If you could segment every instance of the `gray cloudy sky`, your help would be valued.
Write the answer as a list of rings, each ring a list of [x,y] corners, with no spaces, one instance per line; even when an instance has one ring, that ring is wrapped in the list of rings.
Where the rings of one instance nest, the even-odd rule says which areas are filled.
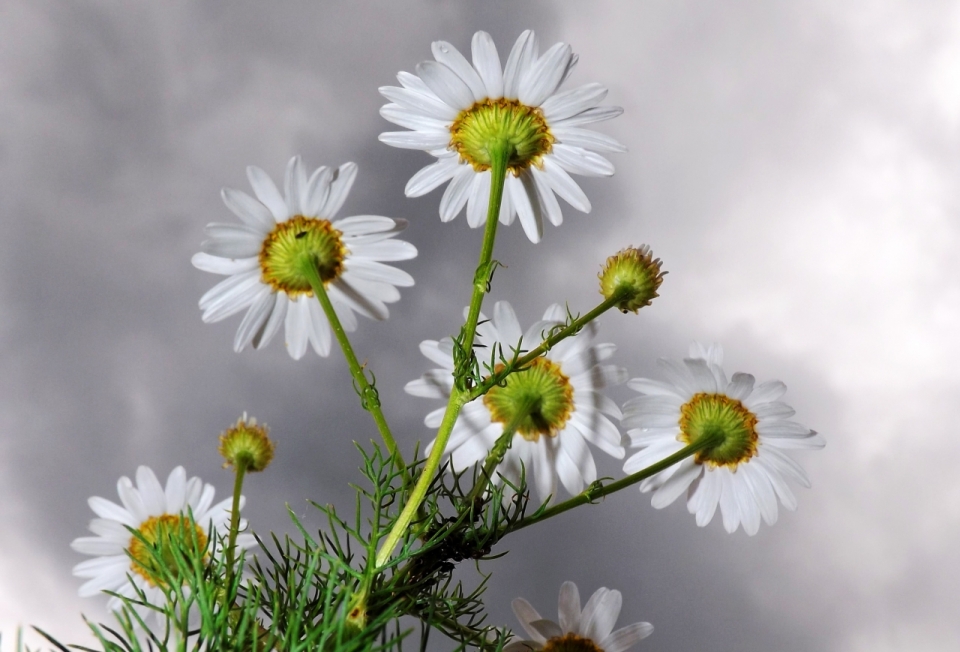
[[[501,232],[494,299],[510,299],[526,323],[556,300],[584,310],[596,301],[595,273],[604,257],[625,244],[650,243],[669,271],[660,299],[638,317],[608,315],[601,325],[633,376],[654,374],[656,357],[681,357],[691,339],[723,342],[729,368],[785,381],[799,420],[826,434],[827,449],[801,457],[815,488],[799,491],[800,508],[755,537],[726,534],[718,521],[700,530],[679,502],[659,513],[633,490],[508,539],[487,595],[493,620],[516,626],[508,601],[521,594],[552,616],[560,583],[574,579],[586,595],[604,584],[625,593],[621,624],[648,619],[657,629],[642,650],[942,651],[958,649],[960,507],[955,409],[960,381],[960,185],[960,3],[931,1],[481,2],[127,3],[6,0],[0,7],[0,518],[0,627],[8,650],[17,623],[34,623],[72,641],[86,640],[79,612],[102,618],[102,599],[79,600],[69,541],[87,531],[87,495],[115,496],[115,479],[146,463],[163,475],[178,463],[226,492],[230,480],[216,453],[216,435],[246,409],[270,425],[279,443],[275,465],[248,483],[246,514],[259,532],[287,530],[284,502],[309,516],[305,498],[348,505],[357,460],[350,439],[368,440],[374,433],[353,395],[341,356],[292,362],[279,344],[236,356],[230,346],[239,318],[204,326],[195,302],[216,279],[189,266],[206,222],[232,219],[218,198],[221,186],[245,187],[244,166],[258,164],[278,179],[289,156],[300,152],[310,166],[357,161],[360,176],[342,214],[375,213],[407,218],[421,257],[403,266],[417,278],[385,323],[362,322],[354,344],[376,372],[387,412],[406,450],[430,435],[420,422],[429,402],[405,397],[401,386],[428,368],[416,344],[455,331],[481,236],[460,218],[445,226],[437,218],[438,193],[405,200],[402,186],[429,157],[380,145],[379,87],[430,55],[430,41],[443,38],[466,50],[473,31],[487,29],[505,53],[522,28],[535,28],[544,44],[566,40],[581,57],[572,82],[601,81],[626,114],[600,128],[628,145],[613,178],[582,182],[595,207],[588,217],[566,208],[564,224],[532,247],[516,225]]]

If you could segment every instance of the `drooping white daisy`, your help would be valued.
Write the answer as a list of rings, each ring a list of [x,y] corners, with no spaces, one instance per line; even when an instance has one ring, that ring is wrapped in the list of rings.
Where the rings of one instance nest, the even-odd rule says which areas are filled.
[[[653,491],[652,505],[659,509],[671,504],[686,490],[688,509],[701,527],[710,522],[719,504],[725,529],[732,534],[741,523],[749,536],[758,532],[761,518],[768,524],[774,524],[778,515],[777,497],[790,511],[796,508],[796,499],[785,479],[790,479],[805,487],[811,486],[804,471],[785,451],[791,449],[820,449],[826,444],[821,435],[790,419],[796,412],[780,400],[787,388],[781,381],[767,381],[756,386],[753,375],[737,372],[728,380],[722,368],[722,349],[717,343],[706,347],[695,342],[690,348],[690,356],[681,362],[660,360],[669,383],[639,377],[628,382],[628,386],[644,395],[625,402],[622,421],[634,446],[642,449],[625,461],[624,472],[629,474],[639,471],[706,436],[721,432],[724,437],[721,444],[698,453],[640,483],[640,491]]]
[[[622,597],[621,592],[601,587],[590,598],[581,612],[580,594],[575,583],[567,581],[560,589],[558,612],[559,622],[542,618],[527,600],[518,597],[512,604],[514,612],[530,639],[509,642],[504,648],[504,652],[525,652],[531,650],[541,650],[545,652],[623,652],[653,632],[653,626],[646,622],[638,622],[614,631],[614,627],[621,611]]]
[[[460,471],[484,460],[506,425],[513,420],[523,405],[532,400],[536,406],[522,421],[497,472],[519,487],[522,463],[528,483],[532,473],[541,501],[557,492],[557,476],[570,495],[578,494],[597,477],[595,462],[587,441],[620,460],[624,455],[620,432],[607,416],[619,418],[620,412],[615,403],[599,392],[602,388],[624,382],[627,374],[623,368],[600,363],[615,353],[614,344],[594,344],[597,328],[593,321],[576,336],[562,341],[524,370],[510,375],[503,386],[496,386],[482,397],[462,407],[446,448],[453,471]],[[477,329],[478,358],[489,361],[493,355],[494,370],[499,366],[500,355],[509,360],[519,345],[524,352],[536,348],[550,328],[564,322],[566,314],[558,304],[548,308],[542,318],[523,333],[511,304],[502,301],[495,303],[492,321],[482,316]],[[415,396],[448,399],[453,387],[453,341],[446,338],[440,341],[426,340],[419,345],[423,354],[440,367],[407,384],[405,390]],[[444,407],[427,414],[425,424],[435,429],[441,423]]]
[[[620,152],[626,149],[614,139],[582,127],[619,116],[621,107],[599,106],[608,90],[595,82],[563,91],[558,91],[578,61],[568,44],[557,43],[540,56],[535,34],[528,30],[519,35],[503,68],[492,36],[480,30],[472,39],[472,64],[451,44],[440,40],[431,44],[435,61],[426,61],[416,66],[417,76],[403,71],[397,75],[402,87],[383,86],[379,91],[391,102],[380,109],[385,119],[413,131],[381,133],[380,140],[395,147],[425,150],[439,159],[410,178],[405,190],[407,197],[421,196],[450,180],[439,207],[441,219],[449,222],[467,205],[467,221],[473,228],[485,223],[491,184],[491,153],[497,145],[508,143],[511,151],[499,220],[509,225],[517,214],[528,239],[537,243],[542,236],[544,218],[556,226],[562,222],[562,213],[554,192],[579,211],[590,212],[591,203],[569,173],[587,176],[610,176],[615,167],[597,152]]]
[[[295,360],[303,357],[309,343],[320,356],[329,355],[332,334],[328,320],[301,270],[304,258],[315,260],[326,290],[345,331],[357,329],[355,312],[373,319],[387,319],[389,312],[386,304],[400,299],[398,288],[414,285],[411,275],[382,262],[413,259],[418,252],[412,244],[392,238],[407,226],[405,221],[379,216],[363,215],[331,220],[344,202],[356,176],[357,165],[348,162],[335,170],[321,166],[309,178],[299,156],[291,158],[286,170],[283,196],[266,173],[251,165],[246,172],[257,199],[234,189],[224,189],[221,194],[226,205],[244,224],[209,224],[206,229],[207,240],[202,243],[203,252],[192,257],[192,265],[204,271],[230,276],[203,295],[199,302],[204,323],[216,322],[247,309],[234,340],[234,349],[239,352],[251,342],[256,349],[265,346],[284,325],[288,352]]]
[[[76,565],[72,571],[75,576],[89,579],[79,588],[79,596],[84,597],[96,595],[106,589],[138,601],[135,587],[142,590],[150,604],[162,607],[166,602],[155,554],[126,528],[132,528],[141,534],[144,540],[153,544],[181,540],[184,547],[189,550],[195,544],[209,555],[217,556],[221,554],[220,538],[228,534],[232,497],[213,505],[215,488],[196,477],[188,479],[184,467],[178,466],[171,472],[164,488],[150,468],[141,465],[136,472],[136,485],[126,476],[120,478],[117,487],[121,505],[100,497],[91,497],[88,502],[97,517],[90,522],[90,530],[97,536],[79,537],[70,544],[75,551],[96,557]],[[253,535],[242,533],[237,536],[237,549],[252,548],[256,543]],[[121,610],[123,603],[119,598],[111,596],[107,606],[112,610]],[[142,616],[155,612],[137,607]],[[246,520],[240,519],[240,530],[246,529]],[[171,558],[169,570],[176,572],[175,563]]]

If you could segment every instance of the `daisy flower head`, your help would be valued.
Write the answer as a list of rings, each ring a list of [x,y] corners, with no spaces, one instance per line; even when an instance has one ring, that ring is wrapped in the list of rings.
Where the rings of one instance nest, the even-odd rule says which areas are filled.
[[[557,492],[557,478],[570,494],[576,495],[597,478],[595,462],[587,441],[619,460],[625,455],[619,430],[608,417],[619,418],[620,412],[615,403],[599,391],[606,386],[620,384],[626,380],[625,369],[601,363],[614,354],[614,344],[595,343],[596,325],[593,321],[576,336],[561,341],[545,355],[535,359],[523,370],[509,375],[502,386],[494,386],[484,396],[463,406],[445,448],[453,471],[459,472],[484,459],[509,423],[521,419],[511,444],[496,472],[518,487],[524,471],[529,482],[532,472],[540,499],[545,501]],[[482,315],[477,330],[477,345],[493,364],[493,372],[501,369],[500,356],[509,361],[517,349],[528,351],[537,347],[551,328],[564,322],[567,313],[557,304],[548,308],[541,319],[523,332],[511,304],[505,301],[495,303],[492,320],[488,320]],[[440,367],[407,384],[405,390],[412,395],[430,398],[449,398],[454,382],[453,340],[447,337],[441,341],[426,340],[419,345],[423,354]],[[444,407],[428,413],[424,423],[435,429],[441,423]]]
[[[722,348],[718,345],[691,344],[689,357],[680,362],[660,360],[669,382],[640,378],[629,380],[628,387],[643,394],[624,404],[622,424],[627,430],[632,447],[642,449],[626,460],[623,471],[631,475],[706,437],[721,435],[720,443],[640,482],[640,491],[653,491],[652,505],[659,509],[670,504],[687,491],[687,508],[701,528],[711,521],[719,504],[724,528],[732,534],[741,524],[749,536],[757,533],[762,518],[769,526],[777,521],[778,499],[788,510],[796,509],[797,501],[786,479],[807,487],[811,486],[805,471],[785,451],[792,449],[820,449],[826,444],[821,435],[790,419],[796,412],[780,400],[787,388],[780,380],[756,384],[753,375],[735,372],[729,381],[722,368]]]
[[[347,332],[357,329],[356,313],[373,319],[384,320],[390,315],[386,304],[400,299],[398,288],[414,285],[410,274],[384,263],[412,259],[418,252],[412,244],[392,238],[407,226],[405,221],[380,216],[360,215],[334,220],[354,182],[358,166],[348,162],[335,169],[320,167],[309,176],[299,156],[291,158],[286,170],[283,195],[264,171],[251,165],[246,171],[256,199],[239,190],[223,189],[221,198],[243,224],[208,224],[202,253],[194,255],[191,263],[200,270],[228,276],[201,297],[202,321],[212,324],[246,309],[233,343],[237,353],[251,343],[256,349],[265,346],[284,326],[288,353],[296,360],[306,353],[308,342],[319,355],[328,356],[331,344],[331,327],[302,269],[303,261],[313,261],[338,318]]]
[[[73,576],[88,579],[79,589],[80,597],[89,597],[104,591],[112,591],[133,600],[138,600],[137,588],[144,593],[149,604],[160,607],[166,603],[165,579],[177,573],[176,562],[171,558],[164,573],[160,567],[156,553],[143,542],[163,547],[168,542],[185,550],[197,549],[215,557],[222,552],[219,538],[227,534],[230,519],[231,497],[214,504],[214,487],[201,481],[198,477],[188,478],[182,465],[172,470],[164,487],[150,468],[141,465],[136,471],[136,484],[125,476],[118,479],[117,488],[121,505],[101,497],[91,497],[88,502],[97,517],[90,522],[90,529],[96,536],[79,537],[70,544],[75,551],[95,557],[74,566]],[[256,545],[252,534],[238,534],[237,548],[246,549]],[[125,603],[112,595],[108,602],[108,608],[119,612]],[[143,617],[152,612],[143,607],[137,607]],[[240,530],[246,529],[246,520],[240,519]]]
[[[559,596],[558,622],[542,618],[529,602],[522,598],[515,599],[512,604],[514,612],[530,639],[509,642],[504,648],[504,652],[526,652],[530,650],[541,650],[545,652],[623,652],[651,634],[654,626],[646,622],[638,622],[614,631],[614,627],[622,606],[622,594],[618,591],[600,587],[589,599],[582,611],[579,592],[575,583],[567,581],[562,585]]]
[[[431,45],[435,60],[419,63],[415,74],[399,72],[400,87],[386,86],[379,91],[391,102],[380,109],[382,117],[411,131],[383,132],[379,140],[396,147],[425,150],[438,159],[414,175],[404,188],[408,197],[419,197],[449,181],[439,207],[441,220],[450,221],[466,206],[467,222],[474,228],[486,222],[494,152],[503,146],[508,149],[507,174],[499,217],[500,222],[509,225],[518,214],[525,234],[534,243],[542,237],[544,219],[557,226],[563,221],[556,195],[581,212],[590,212],[591,202],[570,175],[611,176],[615,167],[600,152],[622,152],[626,149],[612,138],[582,127],[619,116],[621,107],[599,106],[608,90],[595,82],[567,90],[559,90],[577,63],[577,57],[566,43],[557,43],[541,55],[535,33],[527,29],[518,37],[503,67],[491,35],[480,30],[472,38],[472,64],[452,44],[439,40]]]

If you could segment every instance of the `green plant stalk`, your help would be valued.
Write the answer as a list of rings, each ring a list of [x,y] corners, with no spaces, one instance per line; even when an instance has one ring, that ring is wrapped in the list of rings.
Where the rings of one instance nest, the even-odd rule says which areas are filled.
[[[236,540],[238,535],[240,516],[240,500],[243,482],[246,473],[247,463],[243,456],[238,456],[235,466],[235,476],[228,541],[226,553],[226,571],[225,596],[233,582]]]
[[[701,451],[714,447],[723,441],[723,435],[718,433],[711,436],[705,436],[699,440],[690,444],[679,451],[648,467],[617,481],[604,485],[599,482],[594,483],[580,494],[568,500],[516,522],[504,534],[522,529],[528,526],[548,519],[587,503],[592,503],[599,499],[635,484]]]
[[[335,336],[344,354],[351,374],[360,389],[363,407],[371,413],[380,434],[390,454],[401,469],[405,485],[410,482],[405,462],[380,406],[380,402],[376,391],[367,380],[362,366],[359,362],[346,333],[331,303],[319,274],[315,260],[311,257],[302,261],[301,268],[332,327]]]
[[[491,187],[487,217],[478,265],[475,274],[471,299],[461,345],[468,355],[472,354],[473,345],[483,299],[487,291],[490,278],[490,269],[508,165],[513,146],[503,141],[491,150]],[[390,558],[394,549],[413,520],[426,496],[427,491],[436,472],[462,405],[466,402],[464,392],[459,389],[455,381],[433,448],[422,469],[417,482],[408,500],[380,548],[377,557],[377,566],[382,567]]]
[[[623,295],[618,293],[605,300],[583,316],[576,319],[566,326],[547,338],[537,347],[513,361],[508,361],[503,369],[490,375],[486,380],[466,393],[464,403],[471,402],[505,380],[507,376],[519,370],[548,351],[559,342],[578,333],[583,327],[611,308],[619,304],[623,299]]]
[[[518,411],[504,427],[503,432],[498,438],[485,460],[481,473],[471,491],[466,502],[471,505],[479,498],[485,488],[491,483],[495,469],[502,461],[506,453],[511,446],[512,440],[521,422],[534,411],[540,402],[539,398],[532,398],[528,397],[519,407]]]

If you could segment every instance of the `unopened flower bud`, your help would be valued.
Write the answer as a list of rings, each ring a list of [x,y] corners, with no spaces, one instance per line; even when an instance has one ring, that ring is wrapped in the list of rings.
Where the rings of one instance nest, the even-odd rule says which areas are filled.
[[[631,311],[636,312],[641,308],[651,304],[653,298],[659,296],[657,292],[666,272],[661,272],[661,260],[653,258],[649,246],[642,244],[639,248],[629,247],[608,258],[599,276],[601,293],[607,300],[617,296],[620,300],[616,305],[623,312]]]
[[[220,435],[219,451],[225,460],[224,468],[231,465],[237,468],[243,467],[247,471],[257,472],[262,471],[267,467],[273,458],[275,445],[268,435],[268,428],[264,425],[258,425],[255,418],[248,419],[246,413],[233,426]]]

